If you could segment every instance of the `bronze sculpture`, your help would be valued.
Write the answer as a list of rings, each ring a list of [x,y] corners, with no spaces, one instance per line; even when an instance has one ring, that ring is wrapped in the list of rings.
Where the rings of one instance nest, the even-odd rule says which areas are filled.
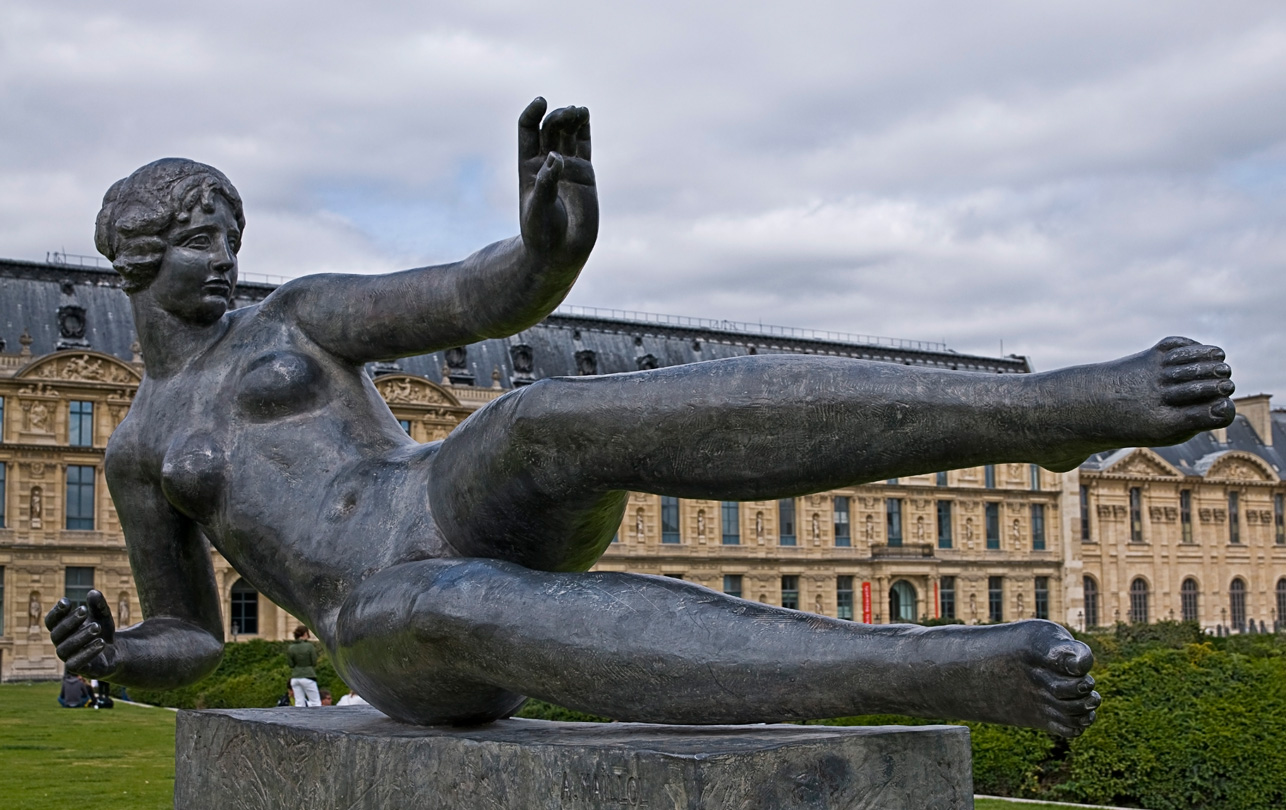
[[[690,583],[643,575],[587,573],[621,523],[627,491],[734,501],[776,498],[953,467],[1028,460],[1064,472],[1103,448],[1173,443],[1232,421],[1231,383],[1221,350],[1178,337],[1114,362],[1029,375],[984,375],[822,357],[754,356],[608,376],[546,379],[507,394],[472,415],[445,440],[418,446],[401,430],[363,371],[363,364],[514,334],[546,316],[569,291],[595,242],[598,219],[587,109],[570,107],[548,114],[537,98],[519,120],[520,236],[487,247],[461,262],[382,276],[309,275],[283,285],[259,305],[229,310],[244,219],[239,195],[221,172],[190,161],[165,159],[143,167],[108,190],[95,241],[125,279],[147,367],[134,404],[109,444],[105,470],[125,534],[145,619],[118,631],[101,593],[76,610],[64,599],[45,618],[67,668],[123,685],[176,686],[201,678],[218,664],[223,645],[218,596],[202,534],[262,593],[298,617],[323,641],[345,681],[388,715],[412,723],[476,723],[511,714],[528,695],[625,720],[685,723],[739,723],[884,712],[1012,723],[1074,736],[1092,722],[1096,705],[1089,650],[1052,622],[1032,621],[981,627],[868,626],[733,598]]]

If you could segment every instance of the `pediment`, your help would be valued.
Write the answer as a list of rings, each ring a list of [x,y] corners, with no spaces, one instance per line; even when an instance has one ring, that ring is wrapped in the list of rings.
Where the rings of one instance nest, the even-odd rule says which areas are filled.
[[[1230,451],[1216,460],[1210,465],[1205,477],[1211,479],[1263,482],[1277,482],[1279,477],[1266,462],[1253,454],[1241,451]]]
[[[1108,467],[1103,472],[1149,478],[1163,477],[1168,478],[1183,477],[1182,473],[1149,448],[1136,448]]]
[[[94,351],[60,351],[40,357],[16,373],[14,377],[44,381],[61,381],[118,384],[138,384],[142,375],[134,368],[114,356]]]
[[[453,407],[460,407],[460,401],[441,386],[425,378],[408,374],[387,374],[374,379],[374,386],[387,403],[391,405],[445,405]]]

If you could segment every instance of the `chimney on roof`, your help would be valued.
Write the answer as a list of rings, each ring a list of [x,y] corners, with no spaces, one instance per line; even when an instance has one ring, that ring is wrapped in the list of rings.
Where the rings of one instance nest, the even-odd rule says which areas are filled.
[[[1243,415],[1265,446],[1273,446],[1270,395],[1261,393],[1237,398],[1233,400],[1239,414]]]
[[[91,346],[86,338],[86,308],[81,306],[76,295],[75,285],[69,280],[65,280],[61,283],[62,301],[57,311],[57,319],[60,337],[55,346],[56,350],[87,349]]]

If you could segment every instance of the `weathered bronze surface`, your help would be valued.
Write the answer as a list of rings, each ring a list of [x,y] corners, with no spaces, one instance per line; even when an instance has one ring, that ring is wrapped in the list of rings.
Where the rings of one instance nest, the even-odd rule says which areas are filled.
[[[539,321],[564,298],[590,254],[599,222],[587,110],[570,106],[550,113],[539,98],[519,118],[520,234],[456,263],[381,276],[309,275],[283,285],[260,304],[230,311],[244,220],[239,194],[217,169],[169,158],[145,166],[109,189],[97,223],[97,245],[126,279],[147,370],[134,403],[107,448],[106,475],[124,530],[145,620],[117,631],[105,598],[93,591],[86,607],[55,606],[45,621],[68,669],[126,685],[175,686],[197,680],[217,666],[224,643],[216,588],[203,534],[260,593],[300,618],[324,642],[343,678],[384,713],[409,723],[474,723],[507,716],[529,695],[622,720],[679,723],[743,723],[883,712],[1011,723],[1075,736],[1095,717],[1089,651],[1055,623],[1032,621],[981,627],[868,626],[736,599],[680,580],[616,573],[587,573],[619,527],[628,490],[702,499],[760,500],[957,467],[1024,460],[1067,471],[1100,449],[1170,444],[1233,420],[1231,373],[1219,349],[1177,337],[1113,362],[1028,375],[977,374],[822,357],[754,356],[623,374],[539,380],[484,406],[443,441],[419,445],[401,431],[362,365],[513,334]]]

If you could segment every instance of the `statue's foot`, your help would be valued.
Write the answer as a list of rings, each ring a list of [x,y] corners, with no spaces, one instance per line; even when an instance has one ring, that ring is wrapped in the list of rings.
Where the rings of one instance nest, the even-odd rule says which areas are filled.
[[[923,694],[939,696],[942,703],[934,707],[943,716],[953,719],[993,722],[1039,729],[1065,737],[1077,737],[1092,723],[1101,700],[1088,673],[1094,661],[1090,649],[1054,622],[1029,620],[981,627],[950,626],[926,630],[922,637],[924,659],[932,664],[924,669],[932,683],[922,684]]]
[[[1061,472],[1075,468],[1094,452],[1114,447],[1137,446],[1165,446],[1183,442],[1200,432],[1230,425],[1235,416],[1235,407],[1229,397],[1235,389],[1223,350],[1181,337],[1167,337],[1147,351],[1107,363],[1066,369],[1049,374],[1050,395],[1063,405],[1074,423],[1067,426],[1085,437],[1095,437],[1091,444],[1040,461],[1045,468]]]

